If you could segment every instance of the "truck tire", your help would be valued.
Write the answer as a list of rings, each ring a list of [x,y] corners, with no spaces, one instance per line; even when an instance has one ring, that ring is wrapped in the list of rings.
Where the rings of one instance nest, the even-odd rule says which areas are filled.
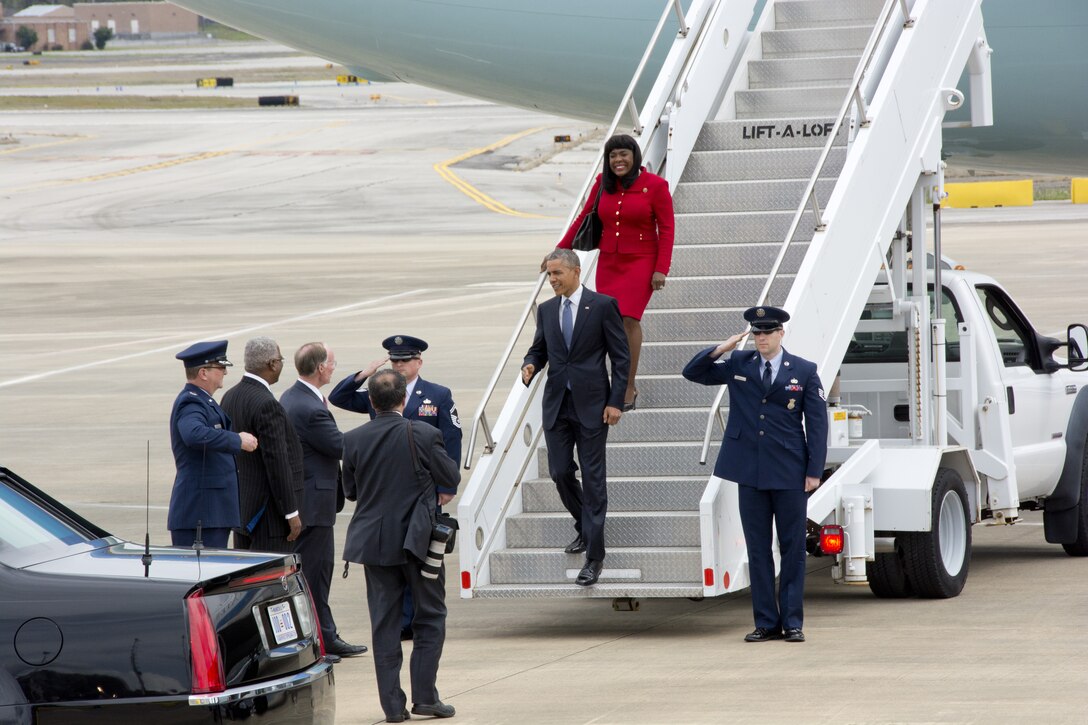
[[[1062,545],[1067,554],[1080,557],[1088,556],[1088,445],[1086,443],[1084,461],[1081,468],[1081,476],[1080,497],[1077,506],[1077,537],[1074,542]]]
[[[915,592],[906,573],[902,558],[902,550],[897,543],[896,552],[878,553],[868,571],[868,583],[871,591],[877,598],[905,598],[914,596]]]
[[[899,538],[903,548],[905,572],[916,593],[922,598],[948,598],[956,596],[962,591],[967,578],[971,552],[971,528],[966,490],[959,474],[952,469],[940,468],[937,473],[932,491],[931,531],[903,533]]]

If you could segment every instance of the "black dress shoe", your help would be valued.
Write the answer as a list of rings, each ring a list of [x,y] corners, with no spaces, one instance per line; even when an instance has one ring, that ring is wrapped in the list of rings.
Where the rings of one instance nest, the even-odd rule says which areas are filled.
[[[564,550],[566,554],[579,554],[586,551],[586,544],[581,534],[578,534],[566,547]]]
[[[326,652],[325,657],[325,661],[331,664],[336,664],[342,661],[342,659],[339,655],[333,654]]]
[[[603,561],[599,560],[589,559],[578,575],[575,583],[580,586],[590,586],[596,584],[603,568]]]
[[[411,712],[418,715],[429,715],[438,718],[449,718],[455,716],[455,708],[439,701],[433,704],[413,704]]]
[[[414,638],[414,631],[412,627],[405,627],[401,629],[400,636],[400,641],[412,641]]]
[[[805,637],[801,628],[789,628],[785,630],[785,636],[784,638],[786,642],[805,642]]]
[[[338,636],[330,642],[326,642],[326,652],[343,657],[349,657],[359,655],[369,651],[365,645],[352,645],[346,642]]]
[[[761,642],[782,639],[783,635],[781,631],[761,627],[757,627],[755,630],[748,634],[744,638],[746,642]]]
[[[390,723],[398,723],[406,721],[411,719],[409,712],[405,709],[401,713],[393,715],[387,716],[385,722]]]

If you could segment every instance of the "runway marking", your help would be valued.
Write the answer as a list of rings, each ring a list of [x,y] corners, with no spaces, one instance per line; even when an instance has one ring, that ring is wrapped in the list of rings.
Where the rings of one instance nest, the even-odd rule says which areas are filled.
[[[75,136],[56,141],[41,143],[28,146],[23,146],[0,150],[0,155],[9,154],[62,145],[82,140],[88,140],[94,138],[93,136],[81,135],[75,135]]]
[[[472,150],[453,158],[434,164],[433,168],[445,180],[467,196],[491,211],[516,217],[542,219],[552,219],[557,217],[542,215],[514,210],[480,191],[456,175],[449,167],[475,156],[492,151],[528,135],[541,131],[546,127],[535,127],[506,137],[490,145]]]

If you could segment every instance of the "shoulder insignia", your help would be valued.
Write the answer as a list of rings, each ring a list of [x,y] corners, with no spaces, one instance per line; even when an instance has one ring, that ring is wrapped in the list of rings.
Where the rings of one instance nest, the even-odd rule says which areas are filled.
[[[826,401],[826,396],[825,392],[822,388],[818,388],[818,392],[819,396],[821,399]]]
[[[462,427],[459,418],[457,410],[456,405],[455,405],[450,408],[450,417],[452,424],[456,426],[459,430]]]

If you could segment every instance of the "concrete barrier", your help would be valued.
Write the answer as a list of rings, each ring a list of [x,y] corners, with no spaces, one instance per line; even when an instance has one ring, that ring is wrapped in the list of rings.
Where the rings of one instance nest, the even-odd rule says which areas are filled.
[[[1025,180],[994,182],[948,183],[944,187],[949,196],[941,202],[943,207],[952,208],[1001,207],[1010,206],[1033,206],[1033,180]]]

